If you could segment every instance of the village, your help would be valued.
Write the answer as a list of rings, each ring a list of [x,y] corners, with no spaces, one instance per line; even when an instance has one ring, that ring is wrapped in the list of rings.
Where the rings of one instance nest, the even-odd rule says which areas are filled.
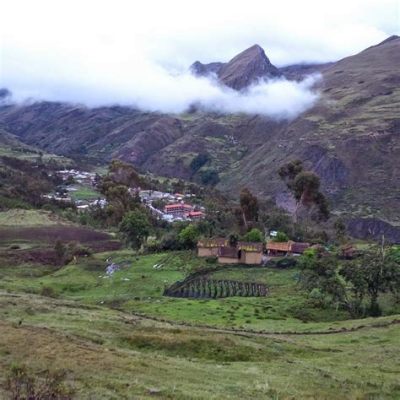
[[[149,210],[151,214],[157,218],[167,222],[186,221],[196,221],[205,217],[205,209],[203,206],[190,204],[197,195],[189,193],[185,193],[187,194],[163,192],[155,190],[143,190],[139,187],[133,187],[128,189],[130,194],[134,196],[138,195],[143,205]],[[87,211],[92,207],[99,207],[103,208],[107,205],[107,201],[97,190],[97,185],[100,178],[96,173],[74,169],[57,170],[57,175],[61,176],[63,183],[55,193],[50,193],[42,196],[53,201],[72,203],[76,206],[77,210],[82,212]]]
[[[151,190],[142,190],[138,189],[138,194],[142,202],[150,211],[153,215],[165,221],[169,222],[182,221],[186,220],[193,221],[205,218],[205,208],[202,206],[190,204],[191,200],[195,198],[196,194],[185,194],[177,193],[173,194],[166,192]]]

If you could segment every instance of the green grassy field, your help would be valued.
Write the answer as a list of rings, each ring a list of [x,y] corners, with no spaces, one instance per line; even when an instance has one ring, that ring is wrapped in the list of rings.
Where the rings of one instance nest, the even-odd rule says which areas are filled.
[[[39,374],[47,368],[66,370],[67,384],[74,389],[77,399],[143,399],[147,398],[180,399],[236,399],[243,398],[266,399],[397,399],[400,394],[399,356],[398,349],[400,338],[398,325],[374,327],[370,320],[364,322],[364,328],[354,332],[325,335],[273,335],[239,334],[189,327],[181,327],[137,317],[104,307],[84,306],[76,302],[31,295],[0,292],[0,372],[0,380],[4,377],[11,364],[27,364],[31,372]],[[6,398],[0,385],[0,396]]]
[[[97,191],[93,189],[93,188],[86,185],[73,185],[78,189],[75,191],[70,191],[69,193],[72,199],[76,201],[77,200],[89,200],[87,201],[99,199],[98,198],[102,195]]]
[[[13,227],[50,226],[63,224],[68,224],[68,221],[63,220],[55,214],[48,211],[42,210],[35,210],[11,209],[7,211],[0,212],[0,227]]]
[[[191,252],[177,252],[147,255],[138,257],[129,250],[98,253],[62,267],[30,261],[13,264],[8,242],[0,244],[0,398],[8,399],[3,384],[12,364],[26,365],[31,372],[39,376],[46,368],[66,370],[66,384],[73,388],[77,399],[144,399],[149,398],[182,399],[397,399],[400,395],[400,335],[399,314],[351,321],[344,311],[315,308],[297,284],[298,270],[239,266],[218,266],[196,257]],[[206,268],[210,269],[209,278],[264,282],[269,286],[268,297],[233,297],[218,299],[192,299],[163,297],[163,289],[191,273]],[[106,260],[110,258],[122,268],[110,277],[105,275]],[[385,310],[394,311],[393,301],[385,298]],[[22,247],[13,251],[15,255],[27,249]]]
[[[68,265],[49,274],[48,267],[38,265],[34,266],[35,274],[32,278],[32,266],[26,264],[12,267],[3,266],[3,271],[7,271],[0,283],[0,289],[16,292],[41,293],[44,288],[51,288],[55,296],[92,305],[103,305],[119,309],[124,311],[177,322],[225,328],[250,329],[267,332],[302,332],[327,331],[343,324],[352,324],[347,313],[329,308],[325,309],[316,308],[298,286],[296,279],[299,271],[295,269],[282,270],[269,268],[227,267],[218,268],[209,277],[217,279],[233,279],[246,282],[254,281],[267,283],[270,291],[268,297],[231,297],[219,299],[193,299],[165,297],[163,293],[165,287],[185,277],[189,272],[211,266],[187,252],[157,254],[139,257],[134,256],[130,250],[108,253],[99,253],[90,258],[82,258],[75,264]],[[111,276],[105,275],[106,261],[109,257],[122,268]],[[388,299],[385,304],[385,308],[393,312],[394,302]],[[163,264],[161,269],[152,268],[157,264]]]

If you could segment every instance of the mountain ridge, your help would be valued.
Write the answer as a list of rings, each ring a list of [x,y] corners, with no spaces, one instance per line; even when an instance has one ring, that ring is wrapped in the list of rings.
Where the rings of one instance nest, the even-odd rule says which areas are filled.
[[[357,54],[318,68],[323,78],[316,84],[321,97],[312,108],[290,121],[277,121],[261,115],[227,115],[199,112],[176,115],[145,112],[121,106],[89,108],[59,103],[44,102],[27,105],[8,105],[0,107],[0,128],[17,136],[24,142],[54,153],[76,158],[85,156],[104,163],[116,157],[132,163],[140,170],[179,178],[201,180],[202,171],[213,170],[219,174],[218,188],[228,193],[237,193],[242,187],[248,187],[259,196],[273,200],[284,208],[290,201],[284,185],[279,179],[277,170],[281,164],[296,158],[302,159],[306,166],[320,174],[323,189],[329,196],[334,211],[359,216],[377,216],[395,224],[400,223],[397,211],[400,207],[400,121],[398,114],[400,107],[400,38],[393,38],[377,46],[372,46]],[[190,169],[191,160],[200,153],[207,153],[210,159],[198,172]],[[299,80],[301,73],[293,73]]]

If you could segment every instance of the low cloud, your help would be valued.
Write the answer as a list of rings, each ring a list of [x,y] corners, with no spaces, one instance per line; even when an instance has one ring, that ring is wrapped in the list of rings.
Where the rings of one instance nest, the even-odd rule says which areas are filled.
[[[28,99],[62,101],[97,106],[115,104],[138,107],[143,110],[176,113],[184,112],[193,105],[202,109],[230,113],[258,113],[278,118],[292,118],[312,106],[318,96],[311,88],[316,78],[311,76],[302,82],[279,80],[258,83],[241,94],[218,84],[215,80],[195,77],[188,72],[188,66],[197,59],[203,62],[219,61],[226,62],[241,51],[258,42],[265,50],[272,63],[279,66],[303,62],[307,63],[332,61],[357,52],[384,39],[391,34],[399,33],[398,20],[398,0],[341,0],[328,4],[315,0],[296,2],[285,0],[272,5],[261,0],[247,0],[245,8],[241,2],[205,0],[194,12],[193,5],[176,0],[165,2],[150,0],[139,3],[126,0],[109,1],[105,0],[56,2],[49,0],[4,0],[4,15],[1,28],[0,86],[12,90],[16,102]]]
[[[211,96],[203,99],[199,103],[200,107],[210,111],[215,110],[228,113],[239,113],[262,114],[278,119],[290,119],[295,117],[309,108],[314,104],[318,97],[318,93],[312,89],[316,81],[320,79],[320,75],[316,74],[309,76],[300,82],[289,81],[285,79],[279,79],[268,81],[262,81],[252,86],[246,91],[242,93],[224,89],[219,89],[218,93],[213,97]]]
[[[165,113],[183,113],[194,107],[206,111],[226,113],[241,113],[260,114],[279,119],[290,119],[312,106],[319,95],[312,88],[319,76],[313,75],[300,82],[277,79],[258,82],[245,91],[239,92],[220,84],[215,77],[196,77],[188,71],[174,73],[156,64],[144,59],[134,64],[134,68],[126,68],[116,65],[94,66],[85,71],[82,65],[80,70],[76,63],[73,69],[67,65],[59,66],[51,60],[45,60],[42,66],[32,69],[32,64],[19,62],[19,57],[9,58],[15,61],[10,64],[11,68],[4,71],[0,84],[11,89],[15,102],[48,100],[83,104],[90,107],[108,106],[117,104],[137,108],[144,111],[155,111]]]

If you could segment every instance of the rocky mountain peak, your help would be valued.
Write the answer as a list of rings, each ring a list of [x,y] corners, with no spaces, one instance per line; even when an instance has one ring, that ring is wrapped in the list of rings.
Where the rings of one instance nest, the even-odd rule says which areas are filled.
[[[218,75],[221,82],[230,87],[237,90],[243,89],[259,79],[276,77],[282,74],[279,71],[269,60],[261,46],[256,44],[242,52],[236,56],[227,63],[219,70]]]
[[[212,74],[216,74],[220,82],[236,90],[242,90],[259,79],[275,77],[281,75],[280,71],[272,64],[266,55],[262,47],[256,44],[237,55],[226,63],[216,62],[205,64],[197,61],[191,65],[190,69],[196,76],[204,76]]]

